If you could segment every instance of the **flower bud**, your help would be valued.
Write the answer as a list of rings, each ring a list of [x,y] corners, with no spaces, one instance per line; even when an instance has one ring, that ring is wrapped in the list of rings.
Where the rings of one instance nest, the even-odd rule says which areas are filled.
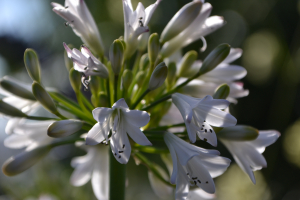
[[[16,117],[27,117],[27,115],[18,109],[14,107],[7,103],[5,103],[1,98],[0,100],[0,113],[2,113],[9,116]]]
[[[160,42],[163,43],[171,39],[177,35],[190,25],[198,15],[202,7],[202,1],[200,0],[195,0],[191,2],[182,7],[174,16],[169,22],[163,31],[160,38]]]
[[[82,77],[81,73],[77,71],[73,68],[71,68],[69,72],[69,79],[72,87],[75,92],[79,92],[81,88],[81,77]]]
[[[100,78],[101,77],[95,76],[91,76],[91,80],[89,84],[91,93],[94,94],[98,94],[101,90],[100,85],[102,84]]]
[[[68,136],[73,134],[80,130],[83,124],[84,123],[78,120],[74,120],[70,119],[71,120],[63,120],[55,122],[52,123],[48,128],[47,133],[49,137],[59,138]]]
[[[25,99],[34,100],[34,101],[36,100],[32,93],[26,88],[22,85],[16,81],[6,76],[0,81],[0,86],[4,89],[17,96],[21,97]]]
[[[43,146],[45,147],[42,147],[30,150],[26,150],[23,152],[17,155],[10,158],[3,164],[2,169],[3,173],[8,176],[13,176],[21,173],[26,170],[32,166],[48,153],[51,149],[51,147],[47,146]]]
[[[24,55],[24,60],[25,66],[29,75],[33,81],[35,81],[39,83],[41,82],[41,78],[40,65],[38,57],[36,53],[33,49],[26,49]]]
[[[97,107],[108,107],[108,101],[107,94],[103,93],[105,92],[100,92],[99,95],[99,106]]]
[[[192,66],[195,61],[196,61],[198,54],[196,51],[192,50],[192,51],[187,52],[182,59],[181,64],[179,68],[179,71],[178,76],[181,77],[185,77],[189,76],[189,73]]]
[[[257,138],[259,133],[259,131],[253,127],[241,125],[236,125],[238,126],[225,127],[220,131],[217,134],[218,137],[222,139],[237,141],[244,141],[253,140]]]
[[[34,95],[36,99],[36,100],[40,102],[44,107],[45,108],[50,112],[54,114],[57,114],[58,112],[56,106],[54,102],[50,96],[44,88],[38,83],[34,81],[32,85],[33,96]]]
[[[69,58],[67,53],[65,49],[64,54],[64,59],[65,65],[68,71],[70,71],[73,67],[73,63],[72,59]],[[72,45],[68,45],[70,49],[73,49],[73,46]]]
[[[124,48],[122,42],[119,40],[115,40],[112,44],[110,48],[109,55],[110,60],[111,64],[114,74],[118,75],[120,72],[122,66],[123,60]]]
[[[212,51],[204,60],[199,72],[201,73],[199,74],[204,74],[212,70],[216,67],[229,55],[230,49],[230,45],[226,44],[221,44]]]
[[[221,85],[216,89],[214,94],[213,97],[215,99],[226,99],[228,96],[230,92],[230,88],[227,84],[223,84]]]
[[[122,76],[123,84],[124,89],[127,90],[130,86],[133,79],[133,75],[131,70],[125,69]]]
[[[167,82],[166,82],[168,86],[169,90],[175,83],[176,79],[176,72],[177,68],[176,67],[176,63],[172,62],[171,62],[168,67],[168,69]]]
[[[144,51],[146,49],[150,33],[148,32],[146,32],[142,34],[138,37],[138,47],[137,47],[139,51]]]
[[[167,77],[168,72],[168,68],[164,62],[163,62],[156,66],[156,67],[153,72],[150,78],[149,84],[148,87],[149,90],[154,90],[161,86],[164,82]]]
[[[150,35],[148,43],[148,55],[150,63],[153,63],[154,64],[160,49],[159,40],[158,34],[156,33],[154,33]]]
[[[149,66],[149,58],[147,53],[143,55],[140,60],[140,63],[139,68],[140,66],[140,71],[146,71],[146,70]]]
[[[137,83],[139,87],[141,87],[146,77],[146,73],[143,71],[139,71],[136,76],[135,79],[136,77],[136,83]]]

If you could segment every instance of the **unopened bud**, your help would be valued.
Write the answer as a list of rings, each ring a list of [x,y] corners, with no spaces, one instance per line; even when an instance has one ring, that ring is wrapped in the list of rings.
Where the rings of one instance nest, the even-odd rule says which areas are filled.
[[[213,97],[215,99],[226,99],[228,96],[230,92],[230,88],[227,84],[223,84],[221,85],[216,89],[214,94]]]
[[[140,66],[139,64],[140,68],[139,67],[140,71],[147,71],[145,70],[149,68],[149,62],[150,64],[148,54],[147,53],[143,55],[140,60]]]
[[[163,43],[171,39],[177,35],[190,25],[198,15],[202,7],[202,1],[200,0],[196,0],[187,4],[180,9],[169,22],[163,31],[161,35],[160,42]]]
[[[150,63],[153,63],[154,64],[158,55],[160,48],[159,42],[159,38],[157,33],[154,33],[150,35],[148,43],[148,55]]]
[[[111,64],[114,74],[118,75],[120,72],[122,66],[123,60],[124,48],[122,42],[119,40],[115,40],[112,44],[110,48],[109,55],[110,60]]]
[[[161,86],[164,82],[167,77],[168,72],[168,68],[164,62],[163,62],[156,66],[156,67],[153,72],[150,78],[149,84],[148,87],[149,90],[154,90]]]
[[[181,64],[179,68],[179,71],[178,76],[181,77],[185,77],[189,76],[189,73],[194,62],[196,61],[198,54],[196,51],[192,50],[192,51],[187,52],[182,59]]]
[[[166,82],[168,86],[168,88],[170,88],[175,84],[176,78],[176,72],[177,68],[176,67],[176,63],[172,62],[168,65],[168,69],[167,82]]]
[[[52,137],[57,138],[65,137],[73,134],[80,130],[83,124],[84,123],[78,120],[74,120],[70,119],[71,120],[63,120],[55,122],[52,123],[48,128],[47,132],[48,136]]]
[[[50,96],[44,88],[38,83],[34,81],[32,85],[32,90],[34,97],[35,95],[36,100],[40,102],[44,107],[45,108],[50,112],[54,114],[57,114],[58,112],[56,106],[54,102]]]
[[[244,141],[253,140],[257,138],[259,133],[259,131],[253,127],[241,125],[237,125],[237,126],[228,127],[224,127],[222,130],[217,133],[217,136],[222,139],[228,140],[239,141]]]
[[[42,147],[31,150],[26,150],[23,152],[17,155],[10,158],[3,164],[2,169],[3,173],[8,176],[13,176],[21,173],[26,170],[32,166],[36,163],[43,157],[51,150],[51,147],[47,146]]]
[[[33,49],[26,49],[24,55],[24,60],[25,66],[29,75],[33,81],[35,81],[39,83],[41,82],[41,78],[40,65],[38,57],[36,53]]]
[[[137,83],[139,87],[141,87],[145,79],[146,75],[147,74],[143,71],[139,71],[136,76],[136,83]]]
[[[17,96],[21,97],[25,99],[34,100],[34,101],[36,100],[32,93],[20,83],[6,76],[0,82],[0,86],[4,89]]]
[[[75,92],[76,92],[80,91],[81,87],[81,77],[82,77],[81,73],[77,71],[73,68],[69,71],[69,79],[72,87]]]
[[[70,71],[73,67],[73,63],[72,59],[69,58],[66,49],[64,52],[64,59],[65,65],[68,71]],[[70,49],[73,49],[73,46],[72,45],[68,45]]]
[[[138,47],[137,47],[139,51],[144,51],[146,49],[150,33],[148,32],[144,32],[146,33],[142,33],[138,38]]]
[[[199,72],[201,73],[199,74],[204,74],[212,70],[216,67],[229,55],[230,49],[230,45],[226,44],[221,44],[212,51],[204,60]]]
[[[2,113],[9,116],[16,117],[27,117],[27,115],[15,107],[14,107],[0,99],[0,113]]]
[[[126,69],[126,71],[125,69],[122,76],[123,86],[126,91],[130,86],[132,82],[133,78],[133,74],[131,70]]]

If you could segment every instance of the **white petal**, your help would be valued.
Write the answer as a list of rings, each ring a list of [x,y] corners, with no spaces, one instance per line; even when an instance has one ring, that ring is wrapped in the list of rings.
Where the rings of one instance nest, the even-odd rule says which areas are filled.
[[[8,147],[9,148],[18,149],[26,147],[32,143],[32,140],[26,135],[21,135],[13,134],[11,135],[4,140],[4,146]]]
[[[111,119],[111,115],[113,111],[113,109],[104,107],[97,107],[99,108],[95,108],[92,112],[94,119],[99,122],[102,123],[106,122],[110,117]]]
[[[168,146],[172,159],[173,165],[173,169],[172,174],[170,180],[171,183],[174,184],[176,183],[176,181],[178,170],[177,158],[176,153],[173,147],[171,142],[169,142],[166,138],[165,141],[167,146]]]
[[[201,80],[210,81],[220,81],[229,82],[241,79],[245,77],[247,73],[246,69],[240,66],[232,65],[227,66],[222,64],[221,64],[213,70],[207,73],[200,77]]]
[[[198,32],[201,32],[202,35],[205,36],[215,31],[225,25],[225,22],[223,17],[219,16],[214,16],[207,18],[205,22],[201,28],[202,29]]]
[[[208,170],[213,179],[214,178],[218,176],[219,176],[224,173],[230,164],[231,160],[224,157],[213,155],[209,155],[201,156],[200,154],[199,158],[200,157],[202,161],[201,162]]]
[[[94,166],[90,163],[88,162],[81,165],[77,166],[71,176],[70,181],[72,185],[77,186],[81,186],[85,184],[90,180],[93,167]]]
[[[116,102],[113,104],[112,109],[118,108],[127,109],[129,108],[124,98],[119,99],[117,102]]]
[[[152,143],[151,143],[140,129],[141,128],[139,128],[129,125],[126,126],[126,131],[133,140],[137,143],[141,145],[152,145]]]
[[[266,147],[272,144],[279,138],[280,134],[278,131],[274,130],[268,130],[266,131],[259,131],[259,135],[252,143],[257,149],[260,153],[263,153]]]
[[[91,180],[94,193],[98,200],[108,200],[109,192],[109,164],[108,147],[104,146],[105,145],[100,145],[97,149],[97,155],[98,159],[95,160],[98,162],[94,162],[94,167]]]
[[[86,144],[89,145],[96,145],[102,142],[102,141],[106,139],[105,135],[108,135],[110,130],[109,123],[106,123],[108,122],[100,124],[99,122],[97,123],[96,123],[88,133],[87,137],[86,138]]]
[[[205,97],[199,102],[197,106],[201,106],[201,105],[214,107],[215,108],[221,109],[225,109],[229,106],[230,102],[226,100],[222,99],[214,99],[210,96],[208,95]]]
[[[142,127],[148,124],[150,118],[149,114],[145,111],[133,110],[127,110],[129,109],[125,110],[121,113],[123,114],[126,121],[128,123],[134,126],[138,127]]]
[[[189,192],[189,185],[184,176],[185,176],[184,174],[180,173],[178,173],[176,184],[175,197],[176,200],[186,200]]]
[[[232,126],[236,125],[237,120],[230,114],[220,110],[213,107],[205,106],[198,106],[198,107],[193,109],[196,114],[200,116],[201,116],[201,118],[206,120],[208,124],[219,127],[223,127]]]
[[[236,60],[241,57],[241,56],[243,52],[243,50],[239,48],[231,48],[229,55],[227,56],[225,60],[223,60],[223,63],[230,63]]]
[[[158,0],[153,4],[152,4],[145,9],[145,20],[144,25],[147,26],[152,16],[158,5],[161,1],[162,0]]]
[[[188,200],[205,200],[212,199],[216,198],[216,195],[215,194],[211,194],[207,193],[201,189],[199,188],[194,189],[189,191]]]

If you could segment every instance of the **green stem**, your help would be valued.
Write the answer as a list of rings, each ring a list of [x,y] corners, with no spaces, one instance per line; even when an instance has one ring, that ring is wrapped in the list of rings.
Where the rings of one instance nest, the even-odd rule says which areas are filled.
[[[80,97],[85,105],[87,106],[90,111],[91,111],[95,108],[94,107],[91,103],[82,93],[83,92],[79,92]]]
[[[111,102],[110,89],[110,82],[108,78],[106,84],[107,91],[108,105],[109,109],[111,106]]]
[[[114,156],[110,150],[109,151],[110,156],[109,163],[110,164],[109,171],[109,175],[110,179],[109,186],[109,199],[112,200],[125,200],[125,191],[126,171],[126,166],[125,164],[121,164],[117,161],[115,156]]]
[[[144,97],[144,96],[148,94],[151,90],[147,89],[135,102],[131,107],[131,110],[135,109],[136,107]]]
[[[148,106],[142,109],[142,110],[146,111],[158,104],[171,98],[171,95],[167,95],[169,96],[165,96],[158,100],[154,102]]]
[[[86,107],[83,102],[83,99],[82,99],[79,91],[75,91],[76,96],[78,103],[83,111],[85,112],[83,113],[90,114],[90,112]]]
[[[58,107],[68,112],[73,114],[81,119],[85,120],[89,122],[94,123],[96,122],[93,118],[89,117],[90,116],[83,113],[80,111],[78,112],[77,110],[73,110],[65,107],[59,104],[57,104]]]
[[[157,130],[166,130],[170,128],[176,127],[180,127],[185,126],[185,123],[181,123],[177,124],[165,126],[162,126],[151,129],[147,129],[152,131]]]
[[[80,108],[80,107],[76,102],[61,94],[57,92],[48,92],[52,98],[58,102],[62,103],[63,104],[68,107],[73,108],[81,109]]]
[[[115,103],[118,99],[118,94],[117,96],[118,92],[118,77],[120,76],[116,75],[115,74],[114,81],[114,101]]]

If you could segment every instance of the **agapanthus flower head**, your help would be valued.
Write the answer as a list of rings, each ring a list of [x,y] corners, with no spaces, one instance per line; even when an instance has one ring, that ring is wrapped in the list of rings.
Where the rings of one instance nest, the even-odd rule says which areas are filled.
[[[63,18],[67,21],[65,24],[71,26],[75,34],[80,37],[83,42],[90,48],[92,49],[92,51],[101,55],[103,54],[103,43],[99,32],[95,22],[93,18],[84,1],[85,0],[65,0],[65,6],[63,6],[57,3],[52,2],[51,4],[53,7],[53,11]]]
[[[231,115],[221,110],[228,107],[230,103],[226,100],[220,99],[214,99],[208,95],[202,99],[190,97],[179,93],[172,94],[172,100],[173,102],[179,110],[184,120],[189,137],[190,141],[194,143],[196,140],[196,134],[201,139],[209,143],[214,146],[218,145],[217,144],[217,138],[214,130],[211,126],[221,127],[234,126],[238,120]]]
[[[100,107],[93,110],[93,115],[94,119],[98,122],[93,127],[88,133],[86,140],[86,145],[95,145],[105,140],[107,143],[110,139],[110,144],[112,152],[115,156],[118,162],[125,164],[128,162],[131,152],[131,146],[127,134],[136,142],[141,145],[152,145],[151,143],[140,129],[140,127],[146,126],[150,119],[150,117],[148,113],[144,111],[130,110],[124,99],[122,98],[115,103],[112,108]],[[108,137],[111,129],[111,136],[109,139]]]
[[[256,182],[253,172],[254,171],[262,169],[262,167],[267,167],[267,163],[263,155],[262,154],[265,150],[266,147],[272,144],[279,138],[280,134],[278,131],[272,130],[269,130],[265,131],[259,131],[259,135],[258,136],[255,140],[245,141],[238,141],[221,138],[220,139],[220,140],[227,148],[233,156],[233,157],[237,163],[245,173],[247,173],[253,183],[255,184]]]
[[[171,183],[176,185],[176,199],[186,199],[189,190],[189,186],[197,186],[209,193],[215,193],[215,187],[214,182],[212,178],[220,175],[226,170],[230,163],[229,159],[219,156],[219,152],[215,150],[207,150],[190,144],[184,141],[173,134],[166,132],[164,135],[164,139],[170,151],[173,163],[173,171],[171,177]]]
[[[141,34],[149,31],[148,24],[153,14],[161,0],[158,0],[153,4],[149,6],[145,9],[142,3],[140,1],[137,6],[136,10],[133,10],[131,0],[123,0],[124,23],[124,39],[126,43],[127,44],[126,49],[127,54],[133,54],[137,45],[138,39],[138,38]]]
[[[65,49],[69,58],[73,59],[74,69],[84,74],[84,78],[82,82],[86,88],[88,84],[88,82],[86,82],[85,78],[92,76],[99,76],[103,78],[108,78],[108,71],[105,65],[100,62],[91,52],[87,47],[83,46],[82,47],[80,52],[78,49],[74,48],[71,50],[66,43],[63,43]]]

